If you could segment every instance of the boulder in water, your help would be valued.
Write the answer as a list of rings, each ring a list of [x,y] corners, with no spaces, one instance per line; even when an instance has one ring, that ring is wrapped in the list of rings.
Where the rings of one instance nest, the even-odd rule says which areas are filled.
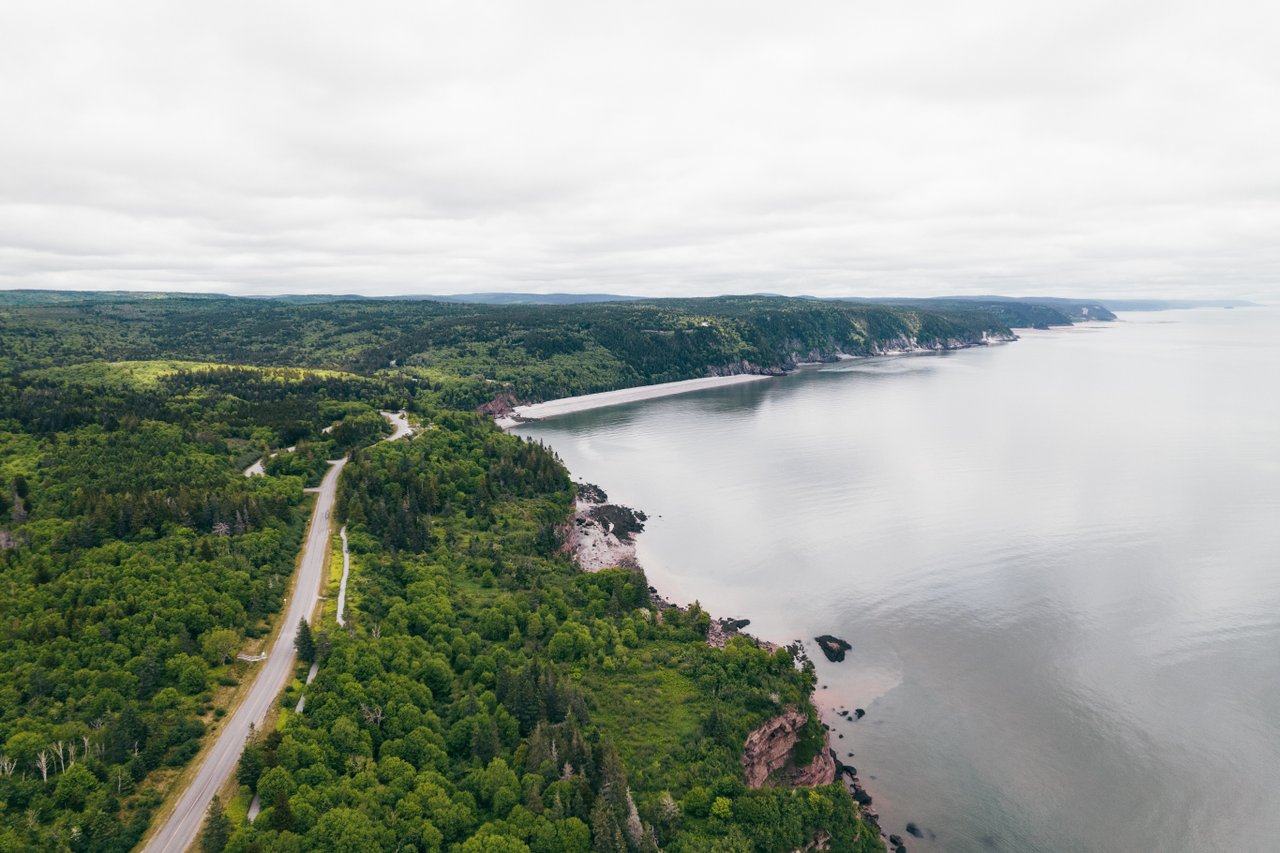
[[[845,658],[845,653],[852,648],[850,644],[844,640],[830,635],[821,635],[814,639],[830,662],[842,662]]]

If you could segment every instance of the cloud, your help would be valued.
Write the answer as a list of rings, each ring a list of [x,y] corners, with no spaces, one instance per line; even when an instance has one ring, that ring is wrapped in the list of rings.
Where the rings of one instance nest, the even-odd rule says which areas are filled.
[[[817,294],[933,294],[969,292],[1268,296],[1280,276],[1280,111],[1280,56],[1272,49],[1277,13],[1258,3],[799,2],[581,3],[64,3],[7,3],[0,11],[0,163],[0,286],[270,292],[453,292],[475,290],[582,290],[671,295],[761,290]]]

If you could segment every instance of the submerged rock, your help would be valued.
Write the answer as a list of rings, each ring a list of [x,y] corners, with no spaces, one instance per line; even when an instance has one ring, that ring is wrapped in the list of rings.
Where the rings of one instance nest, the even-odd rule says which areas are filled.
[[[842,662],[845,658],[845,654],[853,647],[849,643],[842,639],[829,635],[821,635],[814,639],[830,662]]]
[[[864,717],[866,713],[864,709],[860,708],[856,708],[854,712],[856,719],[860,719]]]
[[[908,822],[905,828],[908,833],[909,834],[916,838],[923,838],[923,834],[918,825],[913,822]]]

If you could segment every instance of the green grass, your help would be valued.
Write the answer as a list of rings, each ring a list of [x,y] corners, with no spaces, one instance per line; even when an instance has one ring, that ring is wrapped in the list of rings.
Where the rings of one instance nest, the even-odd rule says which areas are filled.
[[[593,719],[614,736],[619,751],[628,766],[637,769],[646,766],[661,756],[672,756],[697,736],[710,709],[709,699],[690,678],[673,668],[645,666],[627,666],[626,678],[613,676],[594,669],[585,676],[582,685],[594,700]]]
[[[231,366],[215,362],[164,359],[134,361],[90,362],[30,371],[25,376],[30,379],[39,379],[110,388],[150,389],[156,387],[162,379],[182,372],[211,370]],[[340,378],[355,378],[354,374],[331,370],[271,367],[250,367],[235,365],[238,370],[252,370],[271,380],[283,383],[298,381],[307,377]]]
[[[247,820],[247,812],[253,798],[253,794],[247,786],[240,785],[236,793],[225,806],[225,811],[227,816],[235,826],[243,825]]]

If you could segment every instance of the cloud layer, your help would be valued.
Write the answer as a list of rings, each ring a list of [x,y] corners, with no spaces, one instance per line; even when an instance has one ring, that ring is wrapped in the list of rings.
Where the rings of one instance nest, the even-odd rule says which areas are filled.
[[[479,290],[602,291],[663,295],[761,291],[820,294],[1020,293],[1269,296],[1280,277],[1280,53],[1274,48],[1280,17],[1261,3],[798,2],[292,3],[67,3],[45,0],[0,6],[0,286],[278,292],[441,293]]]

